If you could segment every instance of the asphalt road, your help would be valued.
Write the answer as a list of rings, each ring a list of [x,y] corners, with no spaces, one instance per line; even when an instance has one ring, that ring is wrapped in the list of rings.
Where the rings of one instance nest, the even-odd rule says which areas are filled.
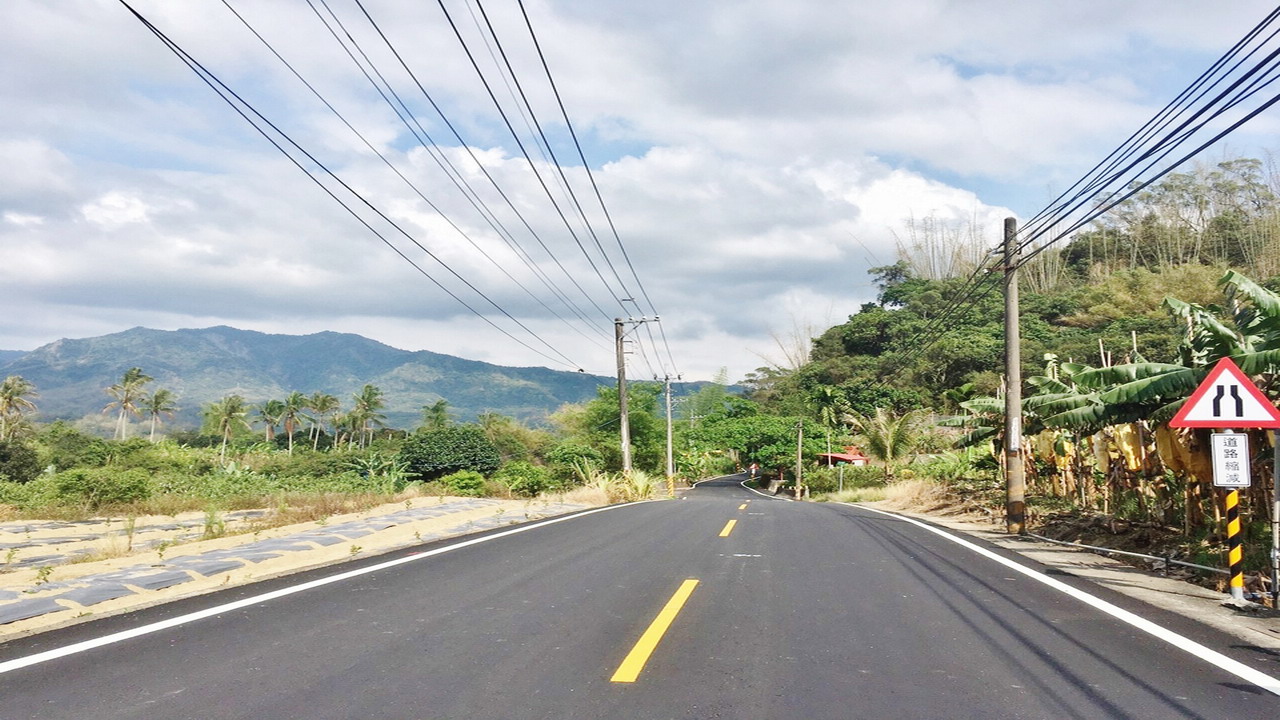
[[[455,540],[190,599],[0,645],[0,718],[701,718],[1280,718],[1280,696],[999,563],[904,520],[846,506],[787,502],[755,495],[728,480],[703,483],[682,499],[601,510],[445,551]],[[1167,615],[1064,574],[1053,578],[1127,609],[1272,677],[1280,674],[1280,661],[1180,617]],[[202,611],[211,615],[21,668],[23,657]],[[389,561],[403,563],[230,609],[222,605]],[[624,666],[639,671],[633,682],[614,681]],[[1034,574],[1046,571],[1020,559]]]

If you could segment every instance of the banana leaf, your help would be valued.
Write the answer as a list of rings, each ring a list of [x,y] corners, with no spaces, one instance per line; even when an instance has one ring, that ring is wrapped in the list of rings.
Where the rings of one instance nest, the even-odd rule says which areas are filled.
[[[1086,388],[1103,390],[1115,385],[1124,384],[1189,369],[1183,365],[1166,363],[1132,363],[1108,367],[1091,369],[1078,375],[1074,378],[1078,385]]]
[[[1268,350],[1237,356],[1231,359],[1248,375],[1257,375],[1280,372],[1280,348]]]
[[[1058,394],[1071,392],[1071,387],[1054,378],[1046,376],[1033,376],[1026,379],[1027,384],[1045,393]]]
[[[1157,375],[1149,375],[1113,387],[1101,393],[1098,399],[1105,404],[1148,404],[1163,399],[1189,396],[1208,373],[1208,368],[1190,368],[1179,366],[1168,366],[1172,369]]]
[[[1096,393],[1083,394],[1077,393],[1064,394],[1029,397],[1023,404],[1024,410],[1034,410],[1040,417],[1049,417],[1070,410],[1096,403],[1100,400]]]
[[[988,440],[997,435],[997,428],[983,427],[975,429],[958,439],[955,444],[955,447],[962,448],[975,446],[984,441]]]
[[[971,399],[960,403],[960,406],[977,414],[1000,415],[1004,414],[1004,400],[985,396]]]

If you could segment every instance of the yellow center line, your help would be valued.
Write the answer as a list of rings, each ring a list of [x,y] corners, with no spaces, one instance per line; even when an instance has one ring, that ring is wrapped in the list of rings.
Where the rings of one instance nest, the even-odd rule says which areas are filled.
[[[728,537],[736,525],[737,519],[730,519],[727,523],[720,533],[719,532],[719,537]]]
[[[611,682],[630,683],[635,681],[647,662],[652,653],[699,582],[697,579],[686,579],[642,635],[611,678]]]
[[[747,504],[745,503],[741,504],[738,509],[740,510],[744,510],[747,508]]]

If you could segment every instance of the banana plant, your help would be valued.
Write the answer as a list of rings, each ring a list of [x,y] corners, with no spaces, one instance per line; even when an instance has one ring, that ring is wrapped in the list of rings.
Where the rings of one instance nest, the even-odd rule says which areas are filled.
[[[1219,317],[1229,312],[1216,306],[1203,307],[1171,298],[1165,299],[1164,306],[1188,328],[1179,348],[1181,364],[1138,362],[1079,371],[1072,378],[1076,385],[1090,391],[1077,400],[1068,400],[1072,407],[1053,406],[1049,400],[1041,408],[1046,426],[1084,431],[1095,430],[1107,425],[1146,419],[1159,424],[1171,418],[1210,371],[1212,364],[1222,357],[1230,357],[1246,374],[1272,376],[1262,387],[1275,383],[1280,370],[1280,297],[1235,271],[1228,271],[1219,282],[1228,298],[1230,323]]]

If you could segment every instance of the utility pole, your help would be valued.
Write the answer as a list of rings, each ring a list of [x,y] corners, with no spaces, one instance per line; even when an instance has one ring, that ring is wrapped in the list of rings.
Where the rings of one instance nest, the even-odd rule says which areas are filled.
[[[666,477],[669,496],[674,496],[675,490],[675,477],[673,457],[673,432],[672,409],[671,382],[670,376],[665,376],[666,431]]]
[[[1271,581],[1272,587],[1273,608],[1280,608],[1280,429],[1275,429],[1273,433],[1273,480],[1272,517]]]
[[[615,331],[618,393],[619,399],[620,427],[622,462],[623,472],[628,474],[632,471],[628,402],[626,383],[626,375],[624,341],[624,320],[620,318],[615,318]]]
[[[803,439],[803,419],[797,423],[797,449],[795,471],[795,495],[796,499],[800,499],[802,494],[802,461]]]
[[[615,330],[616,356],[618,384],[620,429],[623,472],[630,474],[632,467],[628,399],[626,383],[625,342],[626,331],[624,327],[626,324],[637,325],[650,321],[658,321],[658,316],[652,317],[628,318],[614,318]]]
[[[1019,304],[1017,270],[1019,255],[1017,248],[1017,223],[1015,218],[1005,218],[1003,247],[1004,267],[1006,388],[1005,399],[1005,432],[1004,436],[1006,493],[1006,530],[1012,534],[1025,534],[1025,481],[1022,451],[1021,367],[1020,348]]]

